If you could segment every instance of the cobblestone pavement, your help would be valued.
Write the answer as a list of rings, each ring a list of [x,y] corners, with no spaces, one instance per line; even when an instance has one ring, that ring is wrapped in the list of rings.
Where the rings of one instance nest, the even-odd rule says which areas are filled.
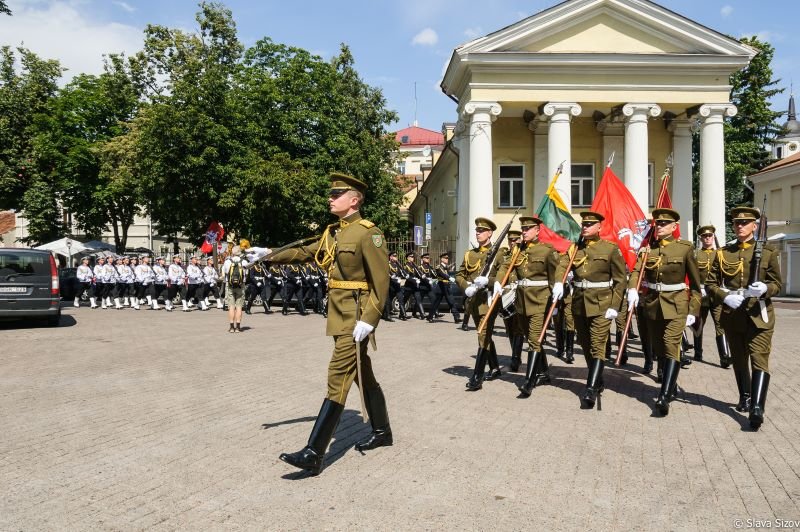
[[[800,311],[778,308],[766,422],[758,434],[748,431],[746,417],[732,410],[737,397],[733,372],[717,367],[712,327],[706,327],[706,363],[695,363],[679,375],[684,392],[666,419],[653,416],[651,407],[658,390],[655,380],[639,373],[643,360],[636,350],[627,368],[607,370],[601,411],[580,411],[578,398],[587,374],[580,354],[572,367],[551,358],[553,385],[537,388],[528,401],[515,398],[523,373],[507,374],[475,393],[464,392],[476,349],[475,332],[461,332],[450,321],[381,323],[373,365],[386,394],[395,440],[394,446],[360,454],[351,446],[370,429],[361,420],[356,389],[351,393],[322,476],[310,477],[277,460],[280,453],[303,447],[325,393],[326,366],[332,348],[321,317],[256,313],[245,318],[243,334],[227,334],[226,316],[220,311],[198,312],[66,309],[61,328],[0,324],[0,530],[327,530],[465,529],[470,530],[729,530],[737,526],[800,520]],[[508,364],[509,345],[502,335],[496,339],[503,366]]]

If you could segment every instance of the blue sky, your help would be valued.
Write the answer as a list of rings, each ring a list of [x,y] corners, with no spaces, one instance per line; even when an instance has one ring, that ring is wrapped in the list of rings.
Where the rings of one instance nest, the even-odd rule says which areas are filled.
[[[233,11],[240,38],[246,47],[265,35],[278,42],[304,48],[327,58],[337,53],[341,42],[349,45],[355,57],[357,69],[368,84],[382,88],[390,107],[399,113],[400,119],[392,128],[398,129],[411,124],[415,117],[414,84],[417,97],[416,116],[420,126],[438,130],[444,121],[455,121],[455,104],[441,92],[438,86],[445,65],[455,47],[474,38],[494,31],[556,4],[558,0],[406,0],[401,2],[385,0],[301,0],[293,2],[270,0],[229,0],[223,3]],[[83,72],[98,73],[101,69],[103,52],[137,51],[141,46],[142,29],[148,22],[194,31],[197,1],[187,0],[8,0],[14,16],[0,16],[0,45],[24,45],[45,57],[58,59],[71,70],[67,75]],[[661,5],[714,29],[733,36],[756,35],[772,44],[776,50],[773,66],[776,76],[787,90],[772,106],[777,110],[785,110],[788,101],[788,88],[793,77],[800,85],[800,42],[797,38],[797,0],[660,0]]]

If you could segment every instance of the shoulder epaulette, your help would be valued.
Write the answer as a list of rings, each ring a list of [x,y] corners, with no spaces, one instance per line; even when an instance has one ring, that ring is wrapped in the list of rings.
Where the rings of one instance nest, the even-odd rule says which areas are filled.
[[[370,221],[365,219],[361,219],[360,221],[359,219],[359,224],[367,228],[371,228],[375,226],[375,224],[374,223]]]

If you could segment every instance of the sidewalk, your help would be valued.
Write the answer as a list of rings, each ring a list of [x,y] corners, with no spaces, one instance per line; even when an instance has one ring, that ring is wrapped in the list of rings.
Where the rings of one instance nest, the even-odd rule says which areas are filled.
[[[666,418],[654,418],[651,407],[659,385],[639,372],[643,359],[635,352],[627,369],[608,369],[601,411],[579,410],[579,397],[587,372],[580,353],[572,367],[551,358],[553,385],[537,388],[528,401],[515,398],[523,373],[507,374],[473,394],[463,390],[476,350],[475,331],[460,332],[451,322],[382,322],[372,363],[386,395],[396,445],[359,455],[351,446],[370,429],[360,418],[357,389],[352,390],[322,475],[311,478],[278,460],[278,454],[303,447],[325,394],[326,366],[332,347],[320,316],[246,315],[244,334],[226,334],[227,321],[222,311],[176,313],[64,308],[66,327],[17,329],[0,324],[0,485],[0,530],[666,530],[730,530],[741,520],[800,520],[800,312],[777,309],[777,329],[771,361],[772,379],[765,423],[758,434],[748,431],[746,417],[732,410],[737,397],[733,373],[717,367],[713,334],[706,334],[707,362],[695,363],[679,375],[683,393]],[[501,363],[507,367],[510,351],[505,336],[496,337]]]

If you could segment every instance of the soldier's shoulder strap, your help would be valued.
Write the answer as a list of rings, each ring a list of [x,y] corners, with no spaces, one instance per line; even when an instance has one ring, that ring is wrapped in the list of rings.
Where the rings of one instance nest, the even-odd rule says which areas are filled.
[[[363,226],[369,229],[375,227],[374,223],[370,221],[365,219],[361,219],[358,223]]]

